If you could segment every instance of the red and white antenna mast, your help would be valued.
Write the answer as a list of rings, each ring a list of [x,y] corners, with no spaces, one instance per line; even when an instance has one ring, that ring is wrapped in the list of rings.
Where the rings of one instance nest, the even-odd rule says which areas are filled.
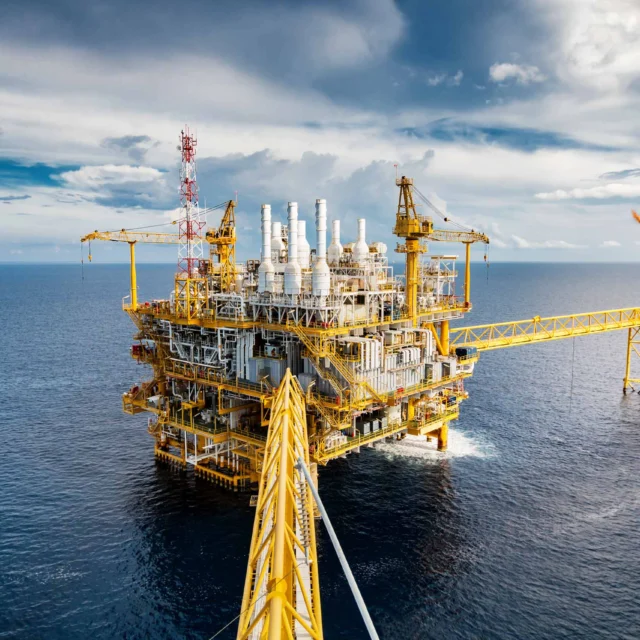
[[[179,238],[178,271],[186,274],[187,279],[198,275],[200,263],[203,258],[202,230],[205,225],[205,221],[199,210],[198,199],[198,190],[196,178],[196,165],[195,158],[197,141],[194,135],[189,132],[189,127],[185,126],[180,135],[180,147],[182,158],[180,177],[181,181],[180,192],[182,215],[179,221]]]

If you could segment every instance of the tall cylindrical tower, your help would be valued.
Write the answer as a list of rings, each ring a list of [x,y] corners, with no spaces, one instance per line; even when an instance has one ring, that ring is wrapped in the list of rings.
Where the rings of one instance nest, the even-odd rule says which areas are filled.
[[[332,240],[328,250],[328,254],[327,259],[329,266],[334,267],[339,266],[340,258],[343,252],[343,248],[340,242],[340,220],[332,220]]]
[[[296,295],[300,293],[302,284],[301,269],[298,260],[298,207],[296,202],[290,202],[288,205],[288,229],[289,233],[288,240],[288,256],[287,263],[284,274],[284,290],[285,294]]]
[[[272,292],[274,280],[274,267],[272,263],[271,256],[271,206],[263,203],[261,211],[262,231],[262,252],[261,261],[258,272],[258,292]]]
[[[310,265],[310,246],[306,236],[306,221],[298,219],[298,262],[300,265],[301,269],[308,269]]]
[[[353,250],[353,261],[358,265],[363,266],[369,262],[369,248],[366,242],[366,221],[363,217],[358,220],[358,237]]]
[[[316,220],[317,242],[317,254],[312,273],[312,290],[314,295],[329,295],[330,291],[330,271],[326,259],[326,233],[327,229],[326,204],[326,200],[322,199],[316,199]]]

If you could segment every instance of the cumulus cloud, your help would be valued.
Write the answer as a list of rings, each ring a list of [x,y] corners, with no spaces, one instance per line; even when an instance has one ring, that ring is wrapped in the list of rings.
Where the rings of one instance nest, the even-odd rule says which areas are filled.
[[[568,190],[559,189],[551,192],[542,192],[535,194],[535,197],[541,200],[555,201],[566,200],[592,199],[599,200],[614,198],[635,198],[640,197],[640,184],[609,183],[609,184],[585,188],[576,188]]]
[[[640,77],[640,6],[636,0],[606,0],[598,2],[584,2],[580,0],[539,0],[542,6],[549,9],[548,19],[558,26],[560,47],[558,59],[558,75],[567,81],[580,86],[601,91],[620,91],[627,88]]]
[[[567,242],[563,240],[548,240],[540,242],[530,241],[516,235],[511,236],[516,248],[521,249],[582,249],[587,248],[587,246]]]
[[[517,84],[526,85],[533,83],[538,83],[543,82],[546,78],[541,72],[538,67],[531,65],[523,65],[512,63],[495,63],[490,67],[489,74],[490,80],[495,83],[501,83],[511,79],[515,80]]]
[[[445,73],[435,74],[427,77],[426,82],[428,86],[433,87],[445,84],[450,87],[456,87],[460,85],[464,77],[464,73],[462,70],[458,70],[455,74],[451,75]]]
[[[601,248],[609,248],[620,247],[621,243],[617,241],[613,240],[605,240],[607,241],[603,241],[600,245]]]
[[[450,82],[451,86],[459,86],[461,83],[464,76],[464,74],[462,70],[458,70],[455,75],[454,75],[450,78]]]
[[[102,166],[84,166],[77,170],[64,172],[57,177],[68,186],[93,189],[109,185],[119,185],[135,183],[147,183],[162,179],[163,173],[155,168],[125,165],[106,165]]]
[[[165,208],[170,205],[172,195],[176,193],[166,182],[164,173],[152,167],[124,165],[101,165],[99,166],[84,166],[79,169],[60,173],[56,178],[64,187],[75,190],[65,193],[65,199],[69,202],[76,202],[89,199],[106,206],[123,207],[132,207]]]
[[[447,76],[446,74],[436,74],[438,75],[433,75],[427,78],[427,84],[430,86],[437,86],[441,84],[446,80]]]

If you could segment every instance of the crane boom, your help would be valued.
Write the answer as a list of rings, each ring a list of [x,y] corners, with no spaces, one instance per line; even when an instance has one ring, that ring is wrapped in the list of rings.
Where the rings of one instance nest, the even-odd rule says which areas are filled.
[[[97,230],[81,238],[81,242],[90,242],[94,240],[133,243],[133,242],[163,244],[178,244],[179,240],[178,234],[168,233],[160,233],[137,231],[130,231],[123,229],[119,231],[104,231],[102,232]]]
[[[483,233],[472,231],[462,231],[439,229],[435,229],[427,236],[427,240],[446,242],[458,242],[468,244],[479,242],[489,245],[490,241],[489,237]]]

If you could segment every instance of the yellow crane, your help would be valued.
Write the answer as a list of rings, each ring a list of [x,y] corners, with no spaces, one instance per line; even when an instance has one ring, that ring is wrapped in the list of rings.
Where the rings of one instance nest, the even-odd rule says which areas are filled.
[[[408,313],[415,327],[417,323],[417,303],[419,254],[426,252],[426,248],[420,241],[433,232],[433,223],[431,218],[418,214],[413,197],[413,179],[404,176],[396,180],[396,185],[400,188],[396,221],[393,233],[400,238],[406,239],[404,245],[397,245],[396,252],[406,254],[406,267],[405,271],[406,287],[406,297]]]
[[[452,222],[414,186],[413,179],[403,176],[395,181],[400,190],[394,234],[405,239],[405,244],[397,246],[396,252],[406,254],[405,280],[408,315],[415,327],[419,323],[417,298],[419,277],[419,254],[427,252],[426,241],[451,242],[459,242],[465,244],[464,310],[470,310],[470,248],[472,243],[481,242],[487,245],[491,242],[487,235],[469,229],[455,230],[434,229],[432,218],[418,213],[414,198],[414,192],[430,208],[443,218],[445,222]],[[439,336],[432,322],[429,326],[434,334],[441,353],[446,354],[449,350],[449,320],[444,320],[439,323]]]
[[[205,213],[215,210],[221,206],[225,206],[225,212],[218,228],[209,229],[206,234],[206,239],[210,246],[210,258],[218,257],[221,292],[229,292],[233,286],[236,272],[235,251],[236,238],[235,221],[235,201],[231,200],[206,210]],[[92,262],[91,241],[104,241],[128,243],[130,247],[131,306],[135,310],[137,303],[136,269],[135,262],[135,243],[158,244],[180,244],[180,236],[175,233],[164,233],[135,230],[122,229],[110,231],[95,231],[82,237],[80,242],[89,244],[89,251],[88,260]],[[175,225],[178,221],[174,221],[169,224]]]
[[[130,274],[131,306],[134,311],[137,306],[137,283],[135,259],[135,244],[139,242],[141,243],[160,244],[178,244],[179,238],[177,234],[171,233],[162,233],[122,229],[118,231],[95,231],[86,235],[81,238],[81,243],[88,243],[89,247],[88,259],[92,262],[91,245],[91,241],[97,240],[101,241],[122,242],[128,243],[130,248]],[[176,224],[175,221],[170,224]]]
[[[226,203],[225,212],[218,228],[208,230],[205,237],[211,248],[210,253],[211,257],[217,256],[219,265],[220,281],[220,290],[224,293],[230,292],[235,282],[236,265],[235,256],[236,235],[235,214],[236,201],[231,200]],[[213,260],[211,266],[213,269]]]

